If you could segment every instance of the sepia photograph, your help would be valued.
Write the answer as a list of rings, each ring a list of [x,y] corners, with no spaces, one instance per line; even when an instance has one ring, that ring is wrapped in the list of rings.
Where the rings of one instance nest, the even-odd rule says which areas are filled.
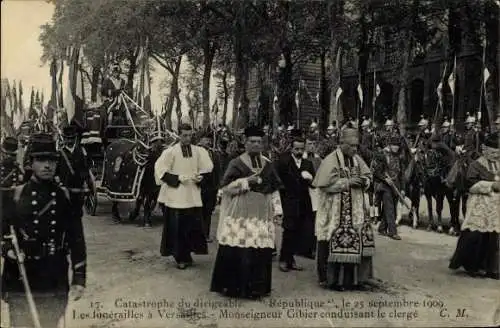
[[[5,328],[138,328],[461,327],[499,327],[500,317],[500,0],[1,0],[0,188],[1,256],[1,324]]]

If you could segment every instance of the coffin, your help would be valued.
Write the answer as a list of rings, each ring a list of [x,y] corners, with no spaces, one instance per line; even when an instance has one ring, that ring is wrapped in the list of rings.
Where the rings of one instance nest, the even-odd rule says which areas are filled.
[[[144,174],[145,166],[137,162],[134,154],[135,142],[128,139],[121,139],[113,142],[106,149],[103,165],[103,171],[101,185],[99,192],[104,194],[111,200],[117,202],[135,202],[139,195],[140,187]]]

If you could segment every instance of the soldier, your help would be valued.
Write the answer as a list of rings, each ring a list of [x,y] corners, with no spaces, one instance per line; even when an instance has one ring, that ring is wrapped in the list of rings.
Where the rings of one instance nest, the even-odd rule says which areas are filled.
[[[418,130],[417,135],[415,141],[414,148],[424,149],[427,147],[429,139],[431,136],[431,131],[429,128],[429,121],[422,115],[420,120],[418,124]]]
[[[104,79],[101,91],[101,95],[104,100],[104,107],[106,108],[108,117],[108,122],[117,125],[127,125],[127,119],[124,112],[121,108],[121,102],[119,97],[125,88],[126,86],[126,82],[121,76],[121,69],[118,63],[114,62],[110,68],[111,72],[110,76]]]
[[[378,137],[378,141],[377,142],[380,148],[384,148],[388,145],[388,141],[390,137],[394,132],[394,121],[388,118],[384,124],[384,130],[379,131]]]
[[[481,134],[478,130],[476,124],[476,118],[468,113],[465,121],[464,142],[464,147],[465,155],[470,159],[474,160],[478,158],[481,151]]]
[[[391,238],[397,240],[401,240],[401,238],[397,233],[396,223],[397,207],[399,197],[398,193],[404,195],[402,190],[403,184],[403,164],[400,153],[401,139],[396,136],[392,136],[388,141],[388,147],[381,151],[377,152],[374,156],[373,171],[375,186],[375,191],[382,203],[382,220],[379,226],[378,230],[381,235],[386,235]]]
[[[7,191],[12,190],[16,186],[22,183],[24,178],[22,169],[17,161],[18,142],[15,138],[11,137],[6,137],[2,144],[1,152],[2,156],[0,166],[0,170],[1,186],[2,194]]]
[[[456,142],[457,142],[456,138],[455,133],[451,131],[451,124],[446,117],[445,117],[444,121],[441,127],[440,133],[441,135],[441,139],[451,150],[455,151],[456,147]]]
[[[371,120],[364,117],[361,126],[360,141],[360,147],[359,152],[360,156],[364,159],[366,163],[371,163],[372,158],[372,154],[374,150],[375,146],[375,138],[370,128],[371,124]]]
[[[32,136],[30,156],[33,174],[30,180],[14,189],[12,197],[2,208],[6,226],[12,227],[17,237],[21,253],[16,255],[11,238],[4,238],[2,255],[5,259],[4,273],[2,277],[2,286],[9,304],[11,327],[34,327],[27,300],[23,283],[23,279],[27,278],[37,308],[41,326],[46,327],[57,327],[58,321],[64,316],[69,296],[75,300],[82,296],[86,281],[86,247],[81,219],[74,215],[68,191],[56,183],[54,179],[59,155],[52,135],[40,134]],[[21,276],[17,260],[25,261],[26,277]],[[71,289],[69,287],[69,269],[67,254],[71,255],[72,276]]]
[[[336,128],[336,122],[330,124],[327,128],[326,134],[323,142],[319,145],[321,149],[319,153],[322,158],[326,157],[329,154],[337,147],[338,141],[338,132]]]
[[[90,170],[90,166],[86,150],[80,144],[78,129],[74,126],[68,126],[63,129],[62,136],[64,140],[64,144],[60,150],[61,159],[56,171],[56,180],[59,180],[61,185],[67,188],[69,192],[73,210],[76,218],[82,219],[83,213],[83,206],[85,193],[94,192],[95,184]]]

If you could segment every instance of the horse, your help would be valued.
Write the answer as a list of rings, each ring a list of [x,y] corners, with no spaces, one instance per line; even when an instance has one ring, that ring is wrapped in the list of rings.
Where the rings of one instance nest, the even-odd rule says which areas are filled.
[[[427,202],[428,216],[429,221],[428,230],[432,230],[435,225],[434,221],[433,202],[433,198],[436,202],[437,226],[437,232],[443,232],[442,221],[442,213],[445,197],[450,205],[453,203],[453,189],[446,185],[445,180],[449,173],[450,163],[454,163],[454,157],[450,158],[451,150],[438,146],[428,149],[417,152],[411,160],[409,165],[405,173],[406,189],[408,195],[411,201],[413,210],[410,215],[413,222],[413,228],[417,228],[419,217],[419,207],[421,194],[422,190]],[[459,219],[453,216],[452,221]]]
[[[152,227],[151,219],[152,213],[156,206],[160,188],[156,183],[154,174],[155,164],[158,159],[161,155],[165,148],[165,144],[158,140],[153,142],[149,151],[145,165],[144,175],[140,185],[139,194],[135,203],[135,207],[130,213],[128,219],[130,221],[135,221],[139,215],[141,207],[144,206],[144,213],[142,223],[139,225],[146,227]]]
[[[453,196],[451,204],[450,202],[451,226],[449,232],[450,235],[457,235],[460,230],[460,225],[459,218],[460,208],[461,206],[462,216],[465,217],[467,208],[467,202],[468,194],[466,182],[466,177],[468,166],[468,159],[465,154],[458,154],[446,178],[445,183],[447,187],[453,191]]]

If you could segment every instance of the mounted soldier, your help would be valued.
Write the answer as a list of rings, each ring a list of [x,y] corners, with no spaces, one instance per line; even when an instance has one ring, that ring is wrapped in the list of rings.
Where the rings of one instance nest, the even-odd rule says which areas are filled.
[[[429,127],[430,122],[422,115],[420,120],[418,124],[418,130],[414,146],[414,148],[425,149],[428,145],[428,143],[432,133]]]
[[[441,126],[440,133],[442,142],[443,142],[453,151],[455,151],[457,144],[457,137],[455,131],[452,131],[452,127],[450,121],[445,117],[443,124]]]
[[[106,78],[104,80],[102,85],[101,94],[104,100],[104,106],[107,111],[108,124],[117,125],[128,125],[125,111],[122,107],[123,105],[120,97],[126,86],[126,81],[121,76],[121,69],[118,63],[116,62],[110,66],[110,75]]]
[[[466,155],[469,159],[473,160],[477,159],[480,155],[481,151],[481,142],[482,136],[474,116],[468,113],[465,121],[464,142],[464,148]]]

